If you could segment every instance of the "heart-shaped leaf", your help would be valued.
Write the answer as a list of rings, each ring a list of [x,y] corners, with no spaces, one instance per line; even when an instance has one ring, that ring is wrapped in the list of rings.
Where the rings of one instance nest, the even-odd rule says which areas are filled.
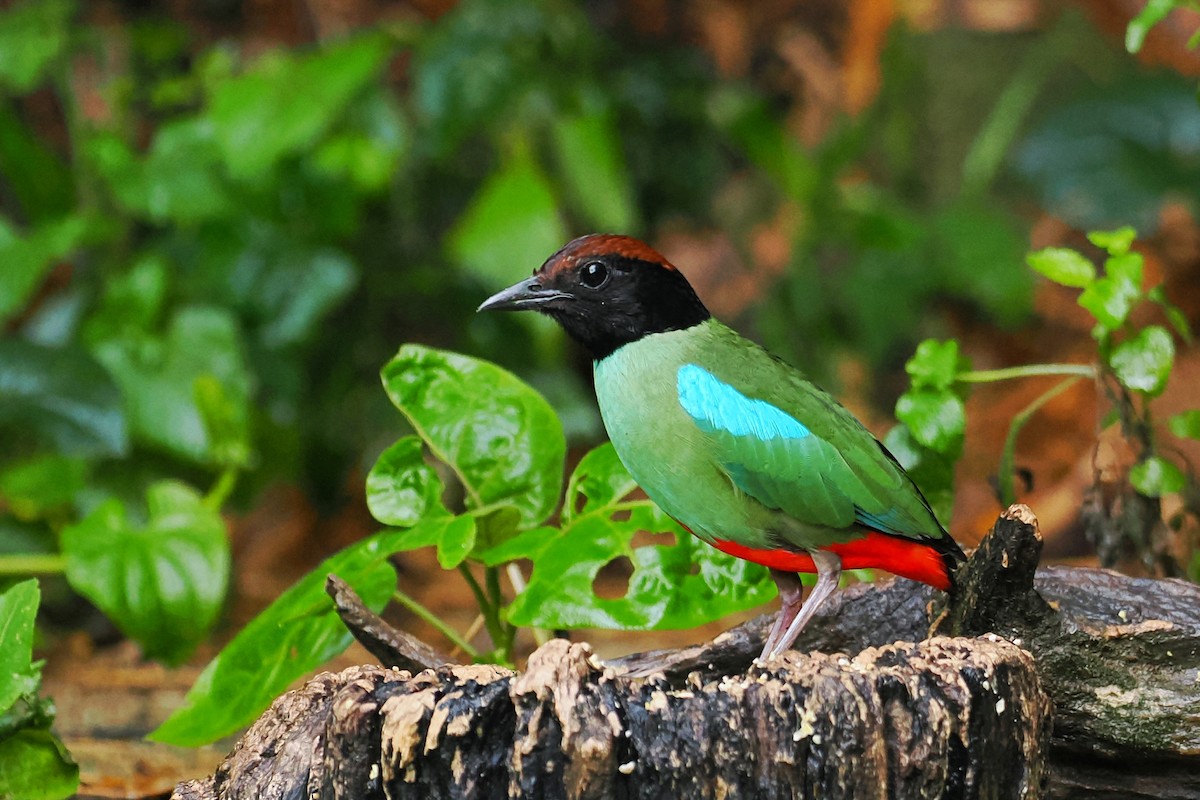
[[[223,520],[192,488],[178,482],[166,481],[152,485],[147,492],[147,519],[145,525],[134,524],[122,502],[114,498],[102,503],[80,522],[64,529],[61,537],[66,563],[66,575],[72,586],[106,613],[125,634],[138,641],[148,655],[174,664],[183,661],[212,628],[226,593],[230,564],[229,544]]]
[[[425,462],[422,441],[414,435],[400,439],[380,455],[366,478],[366,497],[369,510],[376,519],[384,524],[399,527],[412,527],[429,513],[447,513],[441,503],[442,484],[435,471]]]

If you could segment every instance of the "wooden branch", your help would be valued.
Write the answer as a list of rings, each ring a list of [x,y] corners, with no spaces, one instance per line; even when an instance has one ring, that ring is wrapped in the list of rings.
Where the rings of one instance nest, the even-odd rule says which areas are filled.
[[[598,662],[585,645],[556,640],[536,651],[523,674],[491,666],[443,666],[417,674],[367,667],[319,677],[298,692],[283,696],[248,733],[214,777],[178,787],[178,798],[327,797],[457,797],[765,797],[873,798],[992,797],[1200,798],[1200,587],[1178,581],[1134,579],[1102,570],[1051,568],[1033,572],[1041,542],[1029,509],[1015,507],[1005,514],[959,576],[961,590],[947,605],[942,594],[907,580],[855,586],[838,593],[797,644],[799,650],[765,666],[753,664],[770,618],[760,617],[697,647]],[[926,638],[931,628],[961,636]]]
[[[382,664],[414,672],[432,668],[448,663],[449,659],[431,646],[411,635],[395,628],[365,606],[353,589],[336,575],[329,574],[326,581],[326,592],[334,601],[337,613],[355,638]]]

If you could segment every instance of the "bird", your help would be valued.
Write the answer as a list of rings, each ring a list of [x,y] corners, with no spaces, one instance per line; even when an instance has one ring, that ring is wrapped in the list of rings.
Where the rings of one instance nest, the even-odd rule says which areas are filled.
[[[781,607],[759,657],[764,662],[785,653],[838,585],[843,569],[877,568],[949,591],[965,555],[938,520],[919,488],[893,455],[851,412],[793,367],[713,317],[685,277],[674,265],[646,243],[624,235],[593,234],[576,238],[551,255],[531,277],[491,296],[477,310],[534,310],[552,318],[592,357],[595,392],[603,423],[620,460],[645,494],[688,532],[723,552],[767,567],[779,590]],[[799,573],[816,573],[817,580],[805,601]]]

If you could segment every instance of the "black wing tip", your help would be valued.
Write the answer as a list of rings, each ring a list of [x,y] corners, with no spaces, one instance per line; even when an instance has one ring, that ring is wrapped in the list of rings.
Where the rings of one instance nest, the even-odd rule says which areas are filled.
[[[948,591],[953,594],[957,588],[957,572],[966,562],[967,558],[960,545],[946,532],[942,537],[927,540],[930,547],[939,555],[945,567],[947,577],[950,585]]]

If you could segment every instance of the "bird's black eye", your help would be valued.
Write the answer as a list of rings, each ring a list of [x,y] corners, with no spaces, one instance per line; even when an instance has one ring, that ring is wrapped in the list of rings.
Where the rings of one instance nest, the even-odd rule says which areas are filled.
[[[609,271],[606,265],[598,261],[592,261],[585,264],[580,271],[580,281],[586,288],[596,289],[602,286],[607,280],[609,276]]]

